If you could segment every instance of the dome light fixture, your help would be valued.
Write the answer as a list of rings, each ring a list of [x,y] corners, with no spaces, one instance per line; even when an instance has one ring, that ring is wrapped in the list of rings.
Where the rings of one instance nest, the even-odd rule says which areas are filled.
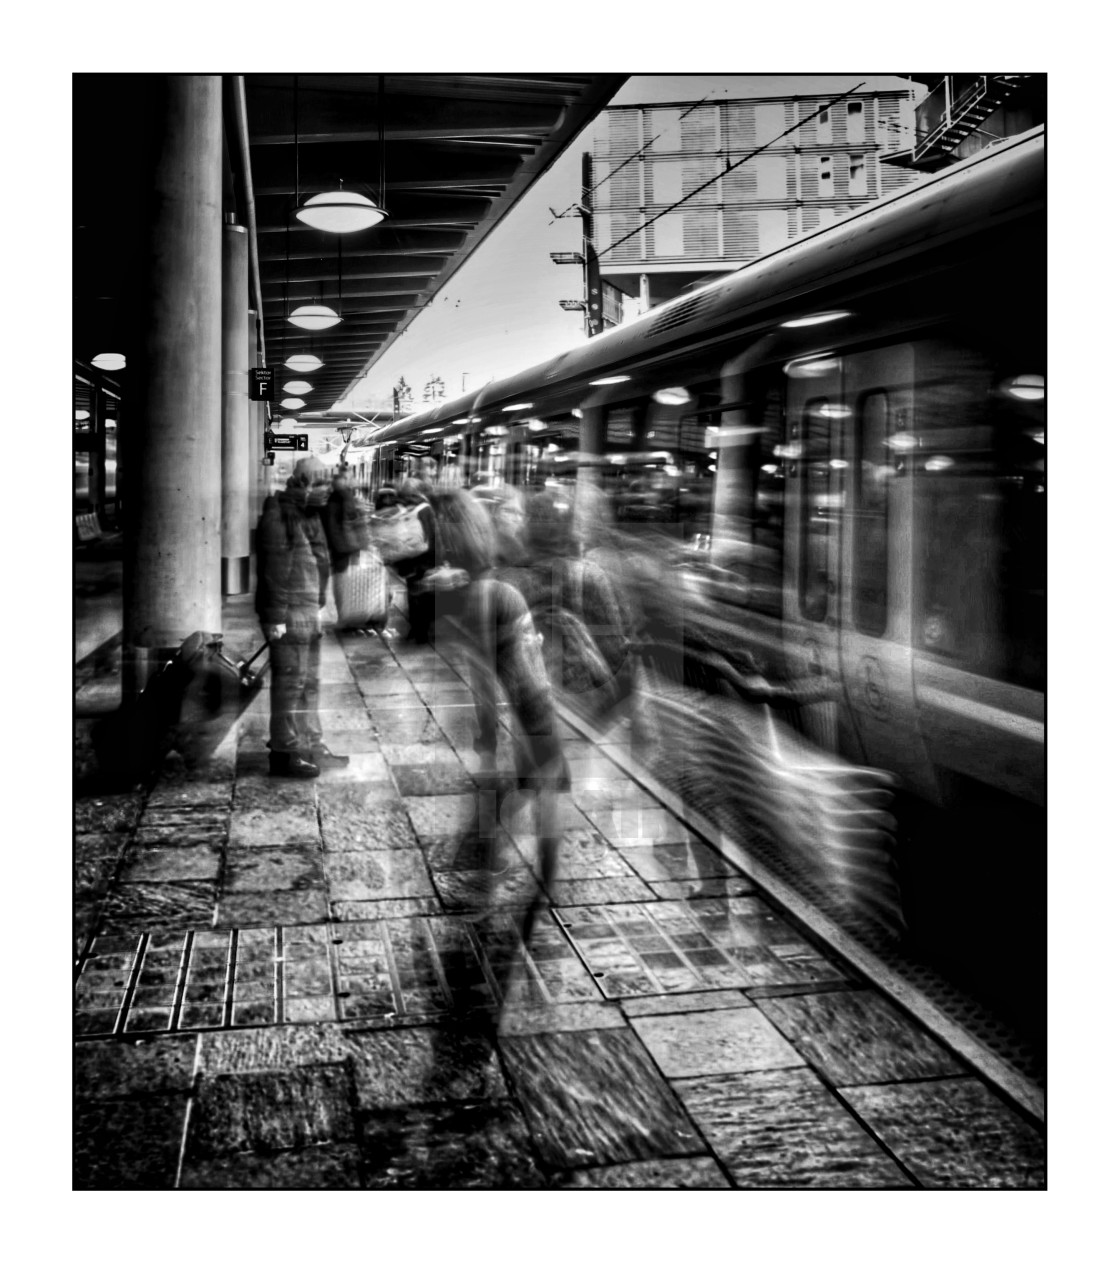
[[[296,218],[309,226],[325,232],[341,234],[349,233],[375,226],[386,218],[386,212],[362,194],[338,190],[314,195],[296,211]]]
[[[296,373],[309,373],[315,371],[323,366],[323,361],[313,354],[296,354],[289,357],[285,362],[285,367]]]
[[[300,380],[285,382],[282,389],[288,394],[296,396],[308,394],[313,388],[313,385],[309,382]]]
[[[92,365],[104,371],[117,371],[126,368],[126,360],[124,355],[120,353],[100,353],[91,360]]]
[[[297,410],[305,407],[306,403],[303,399],[288,397],[281,400],[281,406],[290,410]]]
[[[75,412],[75,420],[81,421],[89,419],[91,413],[86,409],[77,409]]]
[[[333,327],[341,322],[341,318],[332,308],[319,304],[307,304],[296,308],[288,317],[288,321],[297,327],[310,330],[322,330]]]
[[[682,387],[665,387],[654,392],[653,397],[656,402],[669,406],[682,406],[690,401],[689,391]]]

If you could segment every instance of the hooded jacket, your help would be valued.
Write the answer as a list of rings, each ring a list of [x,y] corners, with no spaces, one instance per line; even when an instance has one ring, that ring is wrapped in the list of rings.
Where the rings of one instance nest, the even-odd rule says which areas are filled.
[[[306,508],[307,490],[289,487],[266,500],[257,531],[258,575],[255,608],[263,625],[288,624],[290,634],[299,635],[298,628],[316,621],[319,608],[326,604],[330,570],[330,557],[318,510]]]

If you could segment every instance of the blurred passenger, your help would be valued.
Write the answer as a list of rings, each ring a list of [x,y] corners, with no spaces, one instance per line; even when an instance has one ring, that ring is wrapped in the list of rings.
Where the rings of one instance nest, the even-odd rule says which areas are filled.
[[[344,767],[350,759],[331,753],[324,744],[318,709],[321,612],[326,603],[330,556],[320,517],[331,490],[327,467],[315,457],[299,460],[284,490],[266,501],[258,527],[258,581],[255,606],[270,648],[270,775],[304,778],[318,777],[321,767]]]
[[[378,488],[374,502],[375,511],[395,507],[399,504],[397,489],[389,483]]]
[[[358,560],[361,550],[370,546],[366,514],[351,484],[346,470],[340,470],[332,479],[332,489],[322,514],[323,524],[330,556],[332,579],[336,605],[341,620],[343,615],[345,580],[346,571]]]
[[[408,615],[410,627],[410,639],[419,644],[429,644],[432,637],[434,612],[431,592],[426,590],[421,582],[435,564],[434,541],[434,524],[427,486],[418,478],[404,478],[399,482],[397,490],[399,503],[407,509],[419,508],[418,516],[427,545],[423,553],[415,557],[403,559],[393,564],[395,570],[406,583],[408,590]]]
[[[553,685],[590,717],[608,719],[620,701],[630,695],[633,683],[630,635],[609,576],[594,562],[581,557],[572,500],[561,491],[545,488],[526,502],[526,542],[530,559],[526,597],[535,622],[544,639],[544,656]]]
[[[525,542],[525,500],[520,490],[505,484],[474,488],[471,492],[488,511],[495,531],[495,567],[499,576],[518,587],[525,595],[525,578],[529,557]]]
[[[469,493],[456,489],[433,496],[437,561],[459,577],[456,585],[440,586],[435,594],[438,615],[453,618],[465,637],[479,728],[476,750],[482,762],[482,778],[497,787],[497,707],[504,694],[515,718],[514,765],[519,789],[526,795],[532,813],[540,879],[546,898],[554,877],[559,839],[557,794],[571,785],[539,638],[525,600],[515,588],[495,576],[496,534],[486,509]],[[484,841],[493,843],[498,808],[495,804],[493,820],[483,811],[476,824]],[[525,909],[520,927],[527,940],[540,906],[539,897]]]

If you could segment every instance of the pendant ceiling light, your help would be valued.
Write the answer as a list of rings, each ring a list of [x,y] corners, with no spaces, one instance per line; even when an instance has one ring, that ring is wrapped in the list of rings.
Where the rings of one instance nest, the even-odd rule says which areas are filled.
[[[285,360],[285,367],[296,373],[308,373],[313,372],[323,366],[323,361],[313,354],[295,354]]]
[[[310,382],[297,380],[287,382],[283,385],[283,389],[287,394],[295,396],[304,395],[310,392],[314,388]]]
[[[298,398],[284,398],[281,402],[281,406],[290,410],[297,410],[306,407],[306,401]]]
[[[321,330],[333,327],[341,322],[341,317],[332,309],[326,306],[318,304],[308,304],[296,308],[288,317],[289,322],[298,327],[310,330]]]
[[[124,369],[126,365],[125,355],[118,353],[101,353],[92,358],[91,362],[93,366],[106,371],[114,371]]]
[[[316,194],[296,211],[296,218],[307,225],[322,231],[334,233],[350,233],[374,226],[385,218],[386,213],[370,199],[361,194],[341,190]]]

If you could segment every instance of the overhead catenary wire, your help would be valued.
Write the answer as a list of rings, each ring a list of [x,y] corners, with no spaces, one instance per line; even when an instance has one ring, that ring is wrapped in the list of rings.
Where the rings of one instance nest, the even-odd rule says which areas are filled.
[[[738,167],[769,148],[803,126],[817,116],[825,112],[863,87],[866,81],[862,81],[853,87],[841,93],[769,141],[753,150],[733,163],[728,163],[724,169],[708,180],[697,186],[678,200],[598,252],[600,258],[664,216],[679,208],[682,204]]]

